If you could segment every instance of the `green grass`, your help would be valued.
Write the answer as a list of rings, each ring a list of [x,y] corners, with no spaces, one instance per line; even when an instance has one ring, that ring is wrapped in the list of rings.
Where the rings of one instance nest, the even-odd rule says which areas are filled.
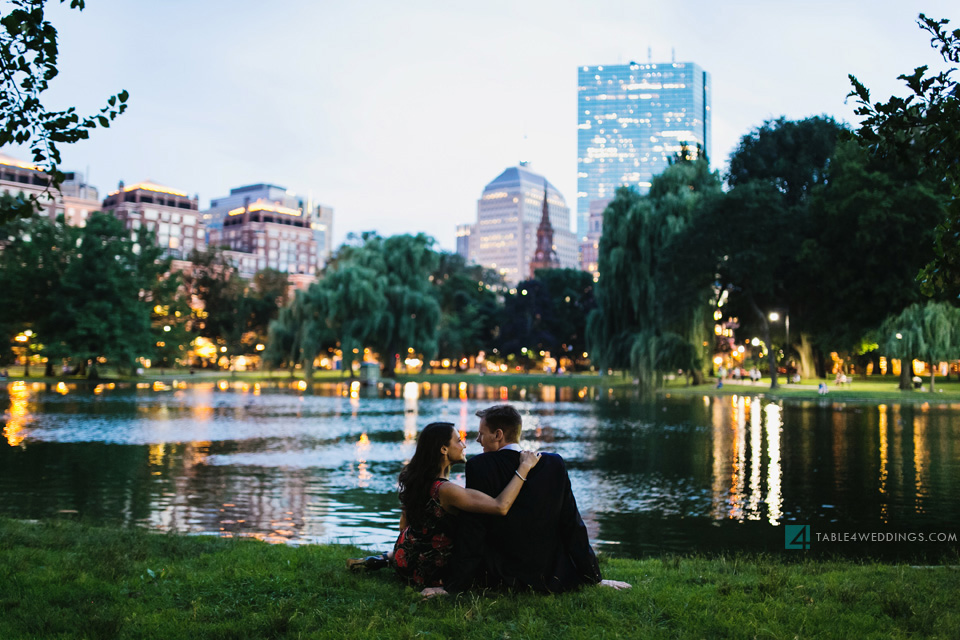
[[[938,378],[934,392],[929,392],[929,378],[924,378],[925,390],[916,389],[905,391],[898,390],[898,378],[877,376],[866,379],[858,379],[845,386],[837,386],[831,381],[825,381],[830,392],[822,398],[833,402],[858,401],[907,402],[913,403],[934,402],[960,402],[960,384],[954,375],[949,382]],[[822,381],[818,379],[803,379],[799,385],[784,384],[784,378],[780,379],[781,388],[774,390],[769,389],[770,379],[766,377],[756,384],[746,383],[740,385],[726,380],[722,389],[717,389],[714,379],[711,383],[689,388],[682,380],[671,381],[659,392],[674,395],[755,395],[762,394],[767,397],[797,399],[820,399],[816,386]]]
[[[483,374],[444,371],[432,373],[397,374],[395,382],[467,383],[493,386],[526,387],[541,385],[564,387],[598,387],[631,390],[636,388],[632,378],[620,372],[607,376],[587,372],[556,375],[536,372]],[[836,402],[852,401],[908,402],[912,403],[935,402],[960,402],[960,384],[955,376],[937,379],[935,392],[925,391],[929,386],[929,377],[923,378],[924,390],[899,391],[897,378],[892,376],[874,376],[867,378],[859,378],[842,387],[835,385],[831,379],[826,381],[829,391],[825,399]],[[683,378],[669,380],[658,393],[676,395],[762,395],[773,398],[802,399],[820,399],[816,387],[821,379],[803,379],[799,385],[787,384],[783,375],[780,379],[781,388],[772,392],[769,387],[771,381],[766,377],[756,384],[748,383],[740,384],[727,380],[722,389],[717,389],[714,378],[699,386],[688,386]],[[141,377],[119,376],[113,370],[101,368],[101,381],[145,382],[178,380],[184,381],[236,380],[250,382],[303,380],[303,370],[297,370],[292,378],[289,371],[264,371],[234,372],[197,369],[194,375],[183,369],[167,369],[162,375],[158,369],[151,369]],[[351,379],[347,373],[339,371],[315,370],[313,382],[338,382]],[[76,377],[41,378],[42,368],[33,367],[30,382],[89,382],[85,379]],[[22,379],[22,366],[9,367],[10,380]]]
[[[258,541],[159,534],[138,530],[112,530],[59,521],[34,524],[0,519],[0,639],[55,638],[537,638],[960,638],[960,571],[947,567],[928,568],[839,561],[790,561],[798,556],[678,557],[602,560],[604,576],[634,583],[632,591],[620,592],[595,587],[553,597],[527,593],[497,593],[422,601],[417,591],[402,585],[389,571],[364,576],[347,573],[342,563],[357,549],[333,546],[276,547]]]

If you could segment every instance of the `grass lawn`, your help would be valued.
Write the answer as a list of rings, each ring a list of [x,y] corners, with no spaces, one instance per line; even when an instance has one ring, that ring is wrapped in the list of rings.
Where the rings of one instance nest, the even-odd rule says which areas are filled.
[[[579,387],[598,387],[631,390],[637,388],[631,377],[618,372],[604,377],[594,373],[567,373],[560,375],[532,372],[484,374],[448,371],[435,373],[397,374],[395,382],[461,383],[511,387],[550,386]],[[823,399],[836,402],[852,401],[905,402],[915,403],[932,402],[960,402],[960,382],[955,377],[937,379],[934,393],[929,392],[929,377],[923,379],[924,388],[900,392],[897,378],[893,376],[873,376],[869,378],[859,378],[842,387],[825,380],[829,392]],[[762,395],[773,398],[819,399],[817,387],[821,379],[804,379],[798,384],[788,384],[782,375],[779,390],[769,390],[770,381],[767,377],[758,382],[726,380],[722,388],[717,389],[715,378],[699,386],[688,386],[683,378],[671,379],[656,393],[676,395]],[[139,377],[119,376],[112,370],[101,368],[102,381],[132,382],[233,380],[249,382],[302,380],[304,372],[297,370],[292,378],[289,371],[261,371],[239,372],[198,370],[192,376],[188,370],[169,369],[162,373],[156,368]],[[315,370],[314,383],[350,381],[349,375],[341,371]],[[32,382],[54,382],[62,381],[87,383],[85,379],[74,377],[45,378],[40,376],[43,369],[35,366],[31,371],[34,375],[27,379]],[[10,380],[22,379],[23,366],[10,366]]]
[[[225,539],[96,528],[65,521],[29,523],[0,519],[0,639],[54,638],[472,638],[960,638],[960,571],[950,567],[916,568],[901,565],[803,560],[798,556],[682,557],[601,560],[605,577],[632,582],[635,588],[622,593],[594,587],[568,594],[497,593],[422,601],[417,591],[400,584],[390,571],[356,576],[345,571],[344,560],[359,551],[339,546],[273,546],[250,539]]]
[[[727,380],[721,389],[717,389],[715,379],[708,384],[688,388],[682,380],[671,381],[659,392],[675,395],[731,395],[735,394],[748,395],[762,394],[766,397],[804,399],[823,399],[836,402],[849,401],[915,402],[960,402],[960,384],[954,375],[948,382],[938,377],[934,392],[929,392],[929,378],[924,378],[924,390],[916,389],[901,392],[898,387],[898,378],[877,376],[865,379],[857,379],[846,385],[838,386],[831,381],[825,381],[829,392],[824,396],[818,396],[817,385],[822,381],[818,379],[804,379],[798,384],[784,384],[784,378],[779,379],[781,387],[775,391],[770,389],[770,378],[765,378],[755,385],[749,381],[739,383]]]

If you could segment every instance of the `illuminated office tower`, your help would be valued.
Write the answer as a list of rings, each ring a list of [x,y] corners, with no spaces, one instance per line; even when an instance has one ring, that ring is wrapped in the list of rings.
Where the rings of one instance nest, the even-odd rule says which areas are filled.
[[[636,186],[645,194],[653,180],[686,145],[694,157],[698,146],[710,158],[710,75],[694,63],[655,63],[640,64],[632,62],[620,65],[580,66],[578,74],[578,162],[577,236],[582,243],[588,234],[591,201],[610,201],[619,185]]]
[[[202,251],[206,248],[205,229],[198,211],[198,197],[191,198],[184,192],[148,181],[126,186],[121,181],[117,190],[109,193],[102,203],[102,211],[110,212],[123,222],[127,229],[135,230],[143,226],[155,233],[157,242],[166,255],[176,260],[186,260],[194,249]]]
[[[302,209],[285,207],[274,202],[258,200],[229,210],[219,229],[211,229],[210,234],[210,245],[225,248],[224,255],[238,270],[239,276],[250,279],[259,271],[269,268],[288,274],[288,280],[300,289],[315,281],[317,244],[309,220],[303,213]]]
[[[532,171],[523,162],[520,166],[509,167],[485,187],[477,206],[477,222],[471,226],[468,245],[469,261],[498,271],[511,286],[530,277],[530,263],[534,260],[537,248],[538,228],[544,215],[544,196],[546,195],[548,221],[553,233],[552,247],[561,268],[574,268],[578,266],[576,237],[570,229],[570,212],[561,193],[542,176]]]
[[[284,187],[265,183],[260,183],[230,189],[230,195],[211,199],[210,208],[201,212],[210,238],[214,237],[213,233],[222,229],[230,211],[259,201],[273,204],[284,209],[296,209],[300,210],[313,234],[316,245],[315,269],[322,269],[332,254],[333,223],[334,213],[333,208],[315,202],[312,196],[304,196]]]

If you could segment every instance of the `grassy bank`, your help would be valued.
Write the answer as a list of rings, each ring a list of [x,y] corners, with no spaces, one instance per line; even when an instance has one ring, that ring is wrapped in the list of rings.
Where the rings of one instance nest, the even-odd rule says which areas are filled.
[[[779,390],[770,390],[770,379],[764,379],[757,383],[725,381],[723,387],[718,389],[715,382],[690,388],[680,380],[670,381],[660,393],[675,395],[762,395],[772,398],[797,399],[821,399],[834,402],[849,402],[866,401],[908,403],[931,403],[960,402],[960,382],[955,382],[955,377],[949,382],[937,382],[934,392],[917,389],[902,391],[898,388],[898,381],[892,378],[875,377],[871,379],[854,381],[846,385],[839,386],[827,381],[828,392],[824,397],[818,394],[817,387],[819,380],[803,380],[798,384],[785,384],[781,378]],[[924,379],[924,384],[929,385],[929,379]]]
[[[930,378],[924,378],[925,389],[899,390],[897,377],[875,376],[856,380],[842,386],[826,381],[829,392],[822,398],[817,392],[818,379],[804,379],[799,384],[786,383],[782,376],[779,390],[769,390],[770,380],[765,378],[758,382],[727,380],[719,390],[714,379],[697,386],[688,386],[683,378],[670,380],[656,393],[676,395],[760,395],[780,399],[822,399],[835,402],[864,402],[933,403],[960,402],[960,385],[955,376],[948,379],[938,377],[935,392],[925,391]],[[421,382],[516,387],[552,386],[581,388],[595,387],[630,390],[638,389],[633,379],[618,372],[612,375],[600,376],[595,373],[568,373],[557,375],[533,372],[484,374],[447,371],[434,373],[400,374],[386,383]],[[304,379],[300,369],[291,376],[289,371],[261,371],[239,372],[198,370],[192,375],[186,370],[151,370],[138,377],[121,376],[109,369],[102,369],[100,381],[90,381],[76,377],[45,378],[37,375],[24,379],[30,382],[93,384],[112,381],[132,383],[162,381],[206,382],[223,380],[245,382],[284,382]],[[350,377],[342,371],[316,370],[313,378],[315,383],[332,383],[350,381]],[[10,381],[23,380],[21,367],[9,367]],[[35,374],[41,371],[34,367]]]
[[[347,573],[342,564],[356,549],[324,546],[276,547],[252,540],[232,540],[94,528],[68,522],[26,523],[0,519],[0,638],[460,638],[700,638],[704,637],[767,638],[960,638],[960,571],[946,567],[930,568],[843,562],[795,561],[798,556],[754,556],[731,558],[675,558],[603,561],[605,577],[633,582],[632,591],[616,592],[596,587],[565,595],[505,594],[474,595],[423,602],[415,590],[402,586],[388,571],[361,577]]]

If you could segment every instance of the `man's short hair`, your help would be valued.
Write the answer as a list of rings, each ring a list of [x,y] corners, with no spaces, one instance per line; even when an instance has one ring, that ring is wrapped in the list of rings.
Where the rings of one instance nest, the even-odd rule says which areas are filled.
[[[477,411],[476,415],[485,421],[487,428],[492,432],[498,429],[503,431],[506,442],[519,442],[522,429],[522,419],[520,414],[513,406],[506,404],[501,404]]]

